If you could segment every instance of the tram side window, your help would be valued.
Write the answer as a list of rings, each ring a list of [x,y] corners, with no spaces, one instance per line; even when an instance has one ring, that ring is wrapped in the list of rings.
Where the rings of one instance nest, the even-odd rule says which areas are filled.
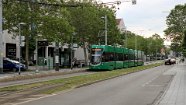
[[[128,54],[128,60],[131,60],[130,54]]]
[[[102,56],[102,62],[114,61],[114,53],[108,53],[104,52]]]
[[[110,53],[109,55],[110,61],[114,61],[114,53]]]
[[[131,54],[132,58],[132,60],[135,60],[135,54]]]
[[[134,60],[132,58],[132,54],[129,54],[129,60]]]
[[[115,54],[114,60],[117,61],[119,60],[119,55],[120,54],[116,53]]]
[[[135,60],[135,55],[133,54],[129,54],[129,60]]]
[[[124,58],[123,61],[125,61],[129,60],[129,58],[127,54],[124,54]]]
[[[123,61],[123,54],[121,53],[118,54],[118,59],[119,61]]]

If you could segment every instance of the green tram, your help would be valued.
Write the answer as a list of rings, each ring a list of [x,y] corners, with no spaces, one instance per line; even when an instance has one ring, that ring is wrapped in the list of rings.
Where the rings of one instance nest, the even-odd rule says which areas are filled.
[[[90,70],[112,70],[116,69],[127,68],[131,67],[140,66],[144,64],[143,59],[143,55],[144,55],[143,51],[129,49],[127,48],[118,47],[107,45],[93,45],[92,44],[91,49],[90,68],[89,66]]]

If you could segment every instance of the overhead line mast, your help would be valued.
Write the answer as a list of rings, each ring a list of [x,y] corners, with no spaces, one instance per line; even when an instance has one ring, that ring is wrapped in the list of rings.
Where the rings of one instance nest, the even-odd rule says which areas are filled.
[[[3,56],[4,54],[3,55],[4,47],[3,39],[2,26],[2,0],[0,0],[0,74],[3,73]]]

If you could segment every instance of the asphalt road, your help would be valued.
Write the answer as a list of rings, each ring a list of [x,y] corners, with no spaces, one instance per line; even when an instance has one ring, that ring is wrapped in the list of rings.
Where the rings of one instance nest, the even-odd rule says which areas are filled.
[[[154,103],[163,92],[166,88],[172,79],[173,75],[163,75],[163,73],[173,67],[171,66],[161,66],[147,70],[129,74],[112,79],[104,81],[87,86],[75,89],[70,91],[58,93],[51,96],[38,99],[29,99],[22,103],[19,103],[19,105],[150,105]]]

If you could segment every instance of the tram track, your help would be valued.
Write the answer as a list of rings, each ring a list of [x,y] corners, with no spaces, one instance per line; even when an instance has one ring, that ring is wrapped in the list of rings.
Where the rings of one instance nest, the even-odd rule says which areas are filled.
[[[12,80],[16,77],[12,77],[10,80],[6,81],[8,80],[4,80],[7,82],[2,81],[4,82],[1,81],[0,84],[0,88],[12,86],[17,85],[24,85],[38,82],[42,82],[55,79],[69,78],[70,77],[82,75],[92,74],[96,72],[89,71],[85,70],[87,71],[83,71],[72,73],[67,74],[53,75],[49,76],[51,75],[41,76],[43,77],[38,77],[37,74],[32,76],[34,78],[30,79],[23,79],[25,78],[18,80]]]

